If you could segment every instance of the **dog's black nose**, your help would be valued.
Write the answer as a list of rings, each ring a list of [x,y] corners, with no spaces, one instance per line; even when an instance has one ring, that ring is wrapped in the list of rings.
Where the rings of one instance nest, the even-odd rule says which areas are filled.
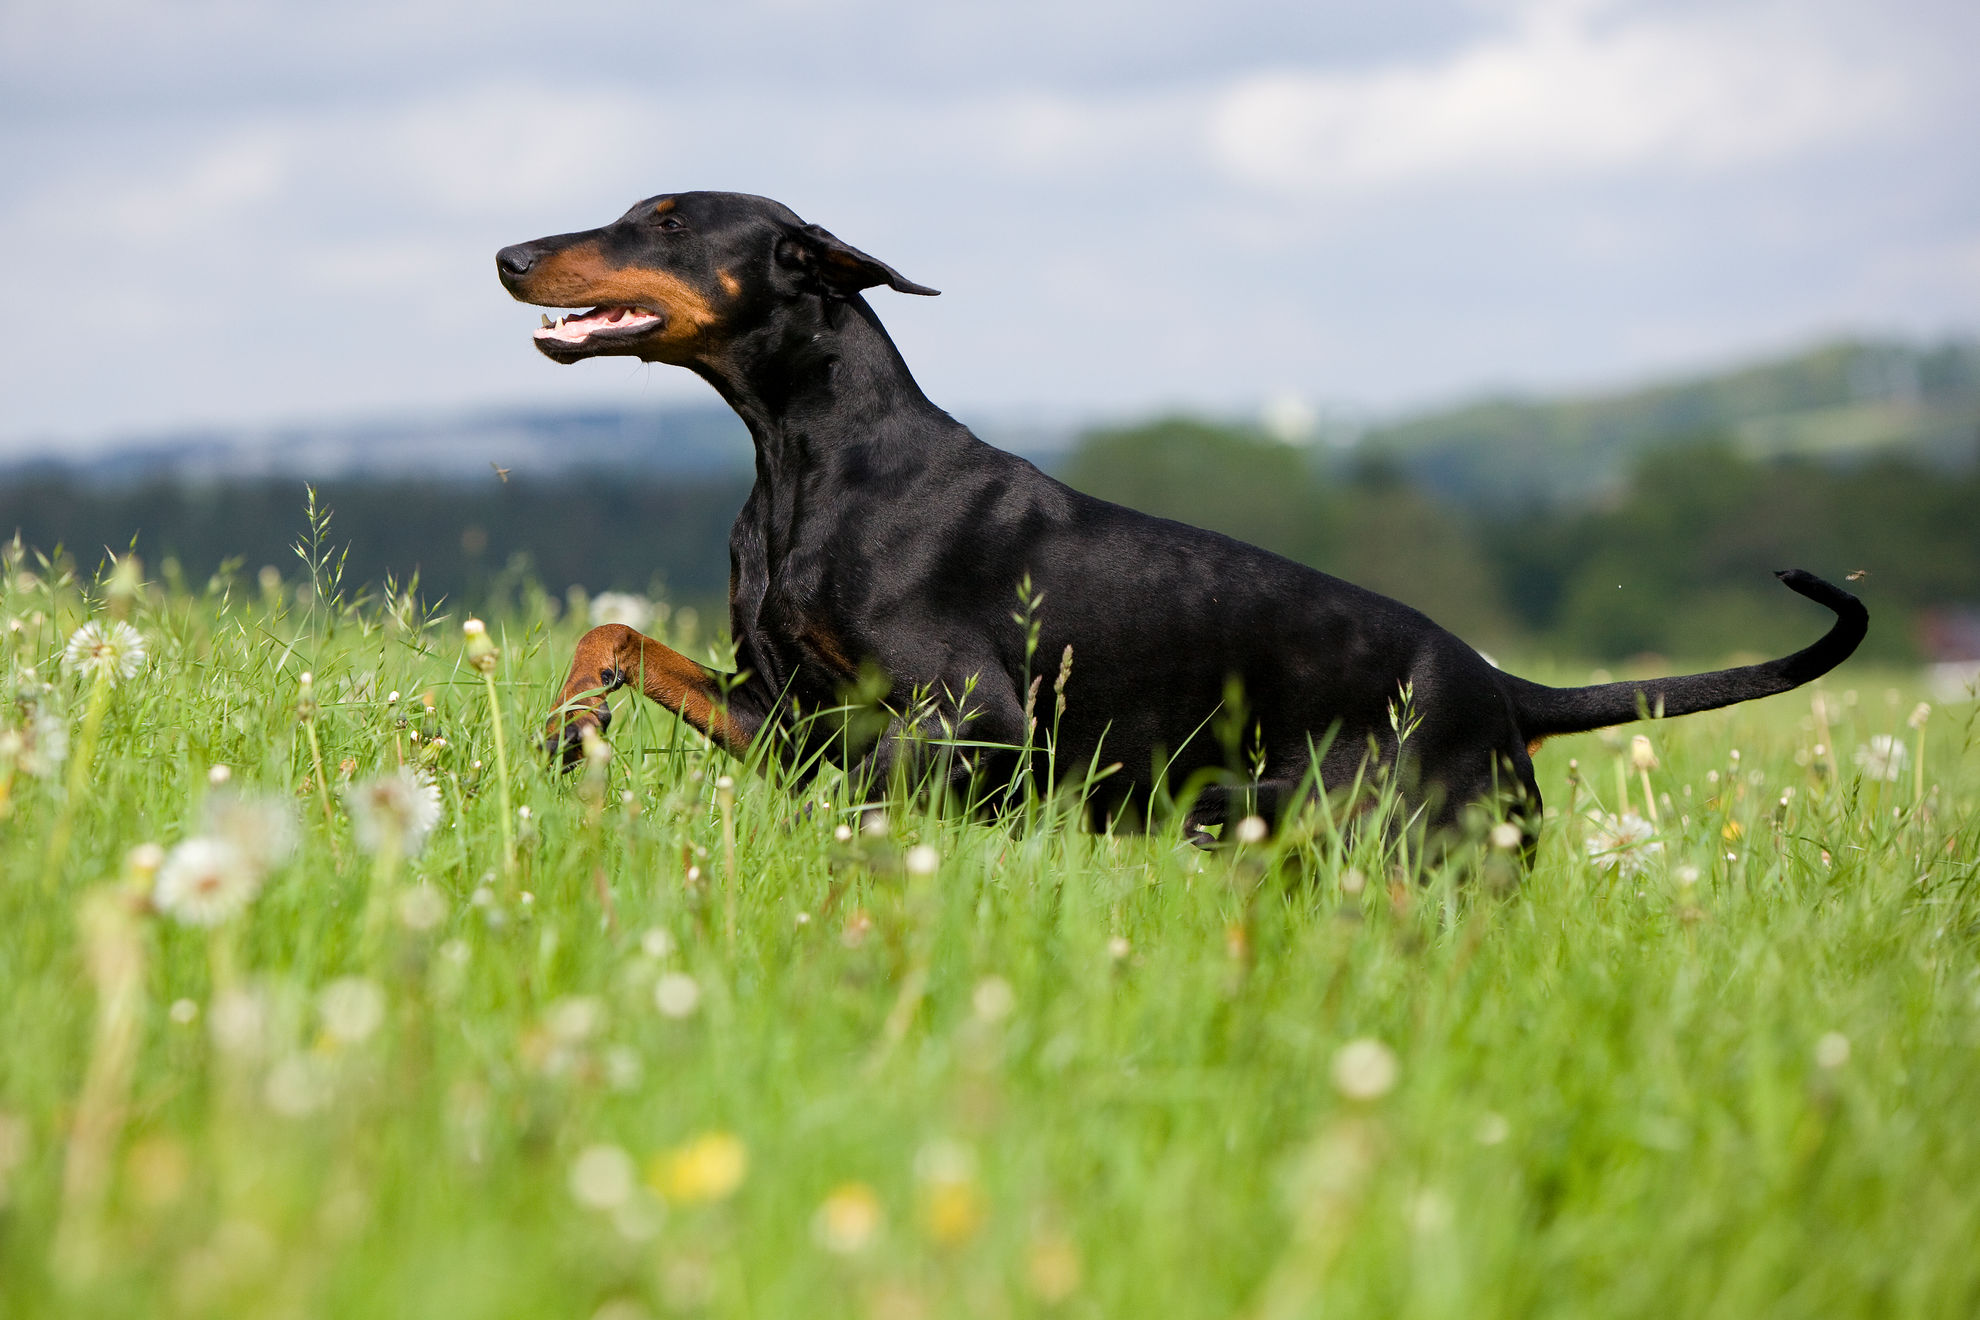
[[[498,251],[496,259],[499,271],[506,275],[514,277],[527,273],[534,263],[537,255],[527,244],[518,244],[505,247]]]

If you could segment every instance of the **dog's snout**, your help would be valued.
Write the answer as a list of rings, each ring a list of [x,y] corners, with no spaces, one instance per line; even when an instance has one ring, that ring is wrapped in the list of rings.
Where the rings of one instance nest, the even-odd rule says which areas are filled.
[[[496,258],[499,272],[508,277],[519,277],[527,273],[535,263],[538,255],[529,244],[517,244],[505,247],[499,250]]]

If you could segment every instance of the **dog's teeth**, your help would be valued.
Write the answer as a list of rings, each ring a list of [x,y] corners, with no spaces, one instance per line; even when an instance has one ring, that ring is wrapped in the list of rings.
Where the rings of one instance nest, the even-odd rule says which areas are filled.
[[[542,314],[541,317],[542,328],[554,328],[551,318],[546,314]]]

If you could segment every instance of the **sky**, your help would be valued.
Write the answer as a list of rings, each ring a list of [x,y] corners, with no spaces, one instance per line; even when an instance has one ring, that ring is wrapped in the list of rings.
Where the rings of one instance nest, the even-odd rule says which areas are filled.
[[[1262,0],[1011,0],[985,5],[882,0],[726,0],[722,5],[413,0],[377,4],[0,0],[0,250],[10,254],[8,312],[0,329],[0,451],[88,446],[117,435],[502,408],[713,400],[687,372],[613,358],[557,367],[529,347],[536,314],[502,293],[491,260],[501,244],[602,224],[651,193],[715,188],[771,195],[944,296],[870,295],[930,396],[963,415],[1101,417],[1173,408],[1381,413],[1491,390],[1590,388],[1784,350],[1841,332],[1934,336],[1980,330],[1979,6],[1968,0],[1675,0],[1389,0],[1382,4]]]

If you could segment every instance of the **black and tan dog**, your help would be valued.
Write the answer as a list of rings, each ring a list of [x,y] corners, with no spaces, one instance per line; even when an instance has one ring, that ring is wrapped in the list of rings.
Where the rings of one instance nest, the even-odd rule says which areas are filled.
[[[1135,817],[1158,789],[1229,770],[1234,740],[1248,774],[1211,785],[1196,800],[1192,822],[1212,825],[1237,807],[1271,813],[1318,767],[1329,789],[1349,783],[1373,761],[1391,768],[1430,826],[1450,826],[1473,802],[1536,827],[1541,806],[1529,753],[1544,738],[1632,721],[1647,711],[1680,716],[1786,691],[1847,659],[1866,632],[1867,612],[1851,594],[1800,570],[1778,574],[1787,586],[1839,616],[1822,640],[1781,660],[1692,676],[1558,690],[1499,672],[1464,642],[1409,607],[1233,539],[1088,497],[982,441],[926,398],[860,291],[882,285],[903,293],[934,294],[768,198],[693,191],[644,200],[605,227],[517,244],[496,254],[501,281],[517,300],[585,311],[543,322],[534,343],[557,363],[617,354],[686,367],[708,381],[745,421],[755,444],[756,483],[731,533],[731,622],[738,674],[721,674],[621,625],[594,628],[581,640],[550,731],[550,750],[573,758],[583,729],[610,720],[605,694],[630,683],[733,753],[839,703],[864,675],[881,674],[887,711],[933,699],[956,739],[978,745],[967,771],[981,784],[1040,769],[1020,764],[1040,668],[1055,671],[1067,646],[1074,656],[1053,762],[1063,775],[1118,764],[1095,795],[1100,813]],[[886,737],[827,753],[881,771],[900,753],[901,739]],[[1234,692],[1242,694],[1241,739],[1210,734]],[[1017,591],[1027,581],[1038,605],[1036,638],[1017,616]]]

